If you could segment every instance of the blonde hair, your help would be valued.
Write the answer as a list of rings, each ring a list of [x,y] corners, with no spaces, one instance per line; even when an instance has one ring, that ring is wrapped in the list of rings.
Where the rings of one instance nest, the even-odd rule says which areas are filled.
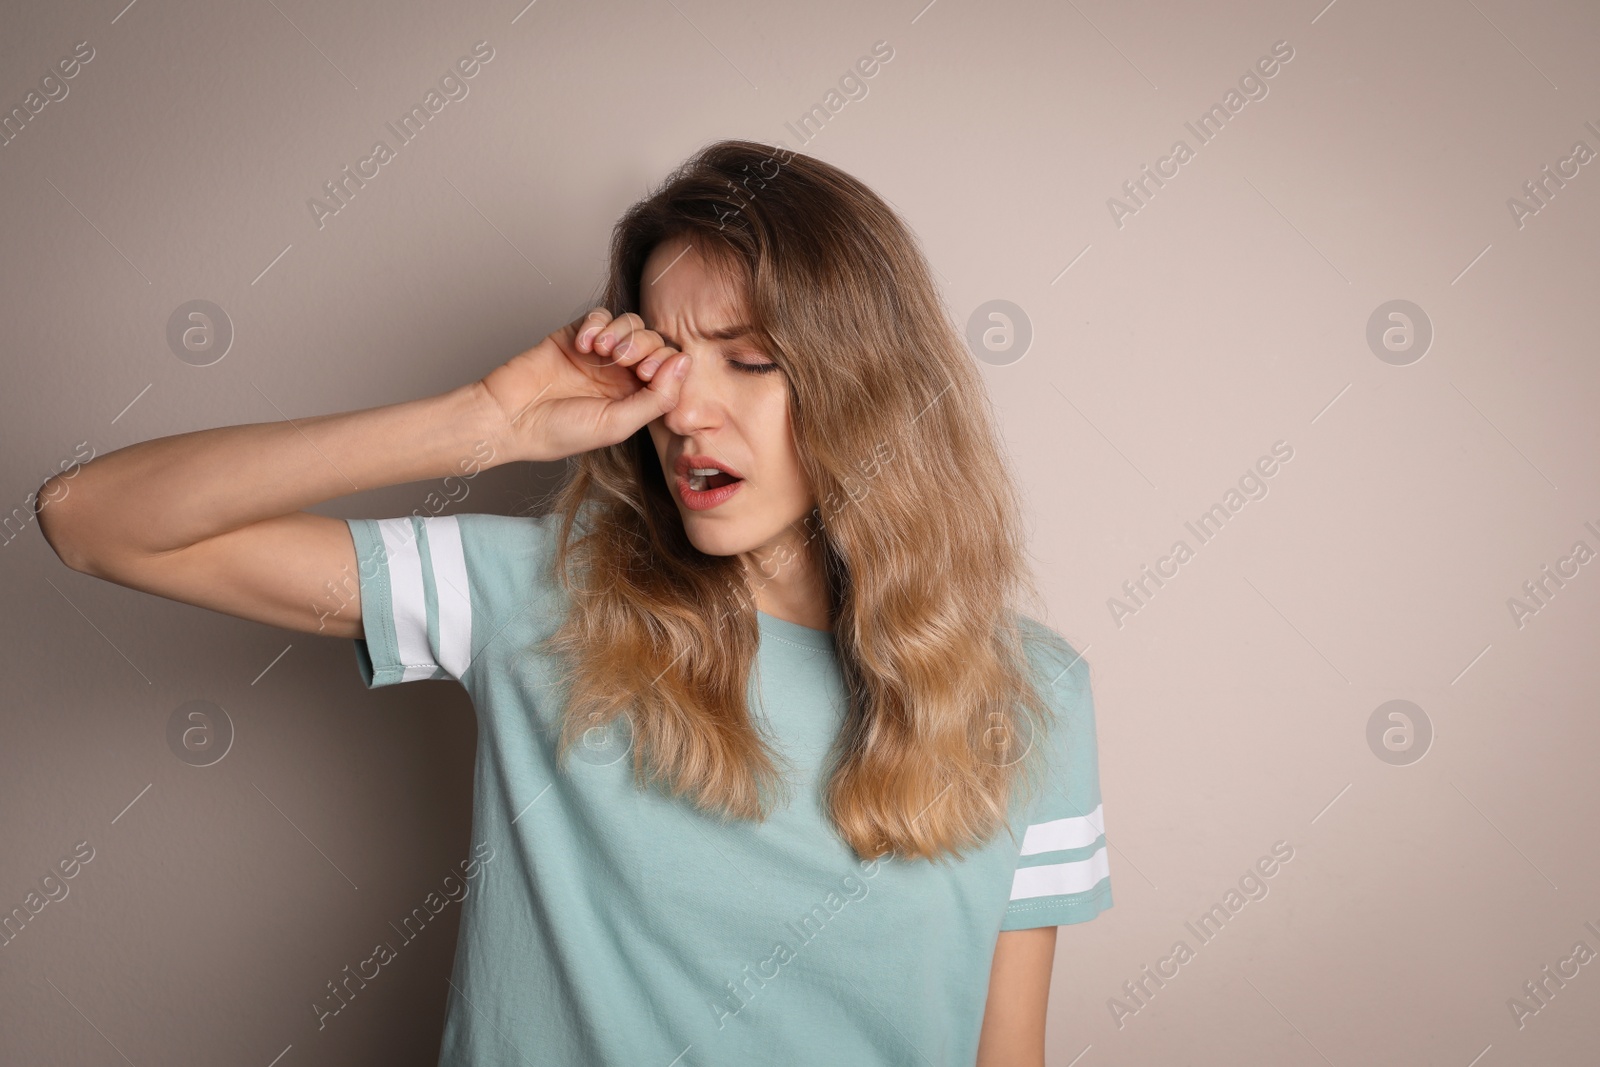
[[[603,304],[615,314],[640,311],[641,267],[661,240],[682,236],[738,282],[759,349],[780,366],[787,382],[795,444],[819,503],[804,524],[827,580],[837,659],[850,703],[830,756],[824,805],[839,834],[861,857],[938,858],[984,844],[1007,822],[1007,800],[1036,788],[1051,708],[1030,680],[1025,640],[1034,627],[1016,611],[1019,598],[1036,599],[1020,524],[1020,506],[975,364],[950,322],[917,242],[891,208],[865,185],[828,163],[751,142],[724,140],[703,148],[624,214],[613,230]],[[763,819],[788,784],[746,706],[759,633],[750,580],[738,556],[706,556],[688,541],[646,427],[625,442],[574,456],[553,508],[561,517],[555,568],[573,606],[543,646],[559,664],[567,695],[558,745],[563,758],[588,730],[627,717],[637,785],[660,787],[723,819]]]

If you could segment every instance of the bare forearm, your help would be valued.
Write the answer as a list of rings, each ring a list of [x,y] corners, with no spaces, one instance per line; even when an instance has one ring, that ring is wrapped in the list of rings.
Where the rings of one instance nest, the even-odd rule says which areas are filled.
[[[996,945],[976,1067],[1044,1067],[1045,1043],[1049,988],[1058,928],[1051,926],[999,933]]]
[[[239,528],[361,490],[460,473],[463,460],[486,468],[510,458],[494,452],[504,416],[476,381],[444,394],[372,409],[279,422],[219,427],[136,444],[90,461],[75,475],[59,502],[44,505],[40,521],[57,550],[83,558],[157,554],[177,550]],[[59,544],[51,525],[63,527],[66,544]],[[70,514],[70,522],[52,523]]]

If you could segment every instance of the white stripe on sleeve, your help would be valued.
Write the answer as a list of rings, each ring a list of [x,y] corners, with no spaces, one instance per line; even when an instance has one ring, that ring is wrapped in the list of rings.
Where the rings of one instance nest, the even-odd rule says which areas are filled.
[[[427,628],[427,611],[420,553],[410,517],[378,520],[387,556],[393,620],[397,641],[397,654],[403,667],[402,681],[425,679],[432,675],[437,666],[429,648]]]
[[[1109,876],[1107,850],[1103,845],[1086,859],[1076,861],[1019,868],[1015,871],[1010,900],[1014,901],[1031,898],[1082,893],[1092,888]]]
[[[439,663],[453,677],[459,680],[471,662],[472,615],[467,572],[459,523],[455,516],[424,519],[438,605]]]
[[[1097,805],[1095,809],[1086,816],[1064,818],[1031,825],[1027,828],[1020,850],[1020,855],[1028,855],[1086,847],[1092,844],[1104,832],[1103,805]]]

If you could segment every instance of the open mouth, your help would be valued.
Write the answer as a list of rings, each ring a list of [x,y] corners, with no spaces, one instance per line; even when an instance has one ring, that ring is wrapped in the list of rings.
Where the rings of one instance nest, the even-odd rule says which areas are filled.
[[[716,489],[733,483],[742,480],[716,468],[691,468],[688,475],[688,484],[690,489],[700,492]]]

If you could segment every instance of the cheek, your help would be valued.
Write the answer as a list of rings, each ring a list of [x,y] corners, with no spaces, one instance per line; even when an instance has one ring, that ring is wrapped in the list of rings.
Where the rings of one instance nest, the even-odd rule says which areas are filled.
[[[750,409],[753,416],[749,424],[751,439],[759,450],[761,465],[772,488],[799,496],[806,491],[804,473],[800,463],[793,435],[787,391],[782,388],[772,390]]]

